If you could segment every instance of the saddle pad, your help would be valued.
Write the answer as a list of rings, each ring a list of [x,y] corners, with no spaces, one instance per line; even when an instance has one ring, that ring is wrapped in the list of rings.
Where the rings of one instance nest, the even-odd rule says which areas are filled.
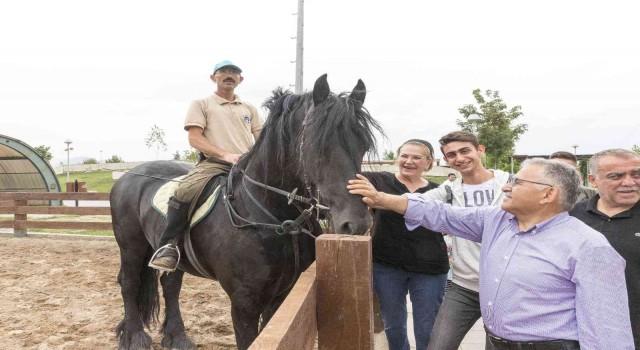
[[[180,176],[169,181],[158,189],[152,199],[152,206],[162,215],[166,217],[168,209],[168,200],[173,195],[181,180],[185,176]],[[213,209],[220,192],[221,187],[219,184],[203,204],[195,210],[190,223],[190,227],[193,227],[207,215]]]

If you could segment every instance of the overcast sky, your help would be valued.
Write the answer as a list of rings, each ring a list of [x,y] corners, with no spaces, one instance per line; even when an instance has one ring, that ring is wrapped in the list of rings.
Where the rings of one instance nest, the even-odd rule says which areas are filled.
[[[304,88],[310,91],[317,76],[327,72],[333,92],[351,90],[360,77],[369,89],[365,105],[384,128],[390,139],[379,148],[396,148],[408,138],[423,138],[435,143],[440,136],[457,128],[458,108],[473,101],[472,89],[498,90],[509,107],[520,105],[525,115],[518,121],[529,125],[529,130],[516,145],[516,154],[547,154],[558,150],[573,151],[572,145],[578,144],[577,153],[587,154],[614,147],[628,148],[640,142],[640,4],[636,1],[436,1],[306,0],[305,5]],[[169,150],[159,155],[162,160],[189,148],[182,121],[191,100],[211,95],[216,86],[208,79],[215,62],[229,58],[243,69],[244,81],[235,92],[259,107],[274,88],[295,83],[295,45],[297,0],[172,1],[24,0],[0,2],[0,134],[17,138],[34,147],[40,145],[51,146],[54,167],[66,159],[64,140],[73,140],[71,157],[106,158],[117,155],[127,161],[154,160],[156,152],[145,147],[144,140],[154,124],[165,130]]]

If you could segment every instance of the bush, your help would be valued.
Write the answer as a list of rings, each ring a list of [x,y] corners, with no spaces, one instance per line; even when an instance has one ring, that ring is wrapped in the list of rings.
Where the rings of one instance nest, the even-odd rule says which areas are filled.
[[[82,163],[83,164],[97,164],[97,160],[93,158],[87,158],[89,159],[85,159]]]
[[[123,159],[116,155],[113,155],[113,156],[105,161],[107,163],[123,163],[124,161]]]

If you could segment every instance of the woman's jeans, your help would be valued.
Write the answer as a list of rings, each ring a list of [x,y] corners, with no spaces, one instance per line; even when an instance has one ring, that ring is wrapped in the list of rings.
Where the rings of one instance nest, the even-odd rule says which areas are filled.
[[[410,346],[407,334],[407,310],[406,295],[409,294],[413,309],[413,321],[416,344],[416,350],[426,350],[432,328],[439,308],[443,298],[447,274],[433,275],[411,272],[373,262],[373,283],[380,305],[386,335],[390,350],[409,350]]]

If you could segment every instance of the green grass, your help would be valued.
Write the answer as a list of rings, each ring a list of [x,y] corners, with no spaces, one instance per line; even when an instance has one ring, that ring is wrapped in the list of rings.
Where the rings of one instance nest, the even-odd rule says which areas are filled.
[[[74,234],[83,235],[98,236],[114,236],[113,231],[109,231],[87,230],[78,230],[58,229],[28,229],[28,232],[40,232],[51,233]]]
[[[79,182],[85,182],[87,186],[87,191],[94,191],[102,193],[109,193],[115,182],[112,178],[112,171],[93,171],[91,172],[70,172],[70,182],[74,182],[76,180]],[[61,188],[61,192],[66,192],[66,173],[57,175]]]
[[[432,181],[435,183],[442,184],[448,178],[445,176],[426,176],[427,180]]]

